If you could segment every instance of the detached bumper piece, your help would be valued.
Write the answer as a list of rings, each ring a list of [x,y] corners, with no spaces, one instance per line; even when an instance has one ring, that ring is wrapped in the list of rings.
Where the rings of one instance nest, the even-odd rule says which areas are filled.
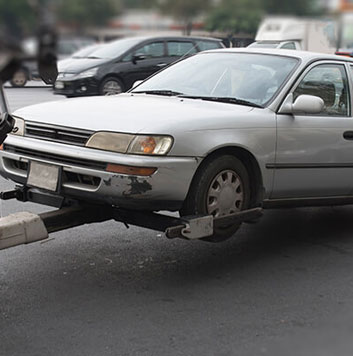
[[[60,231],[85,224],[105,221],[111,219],[111,215],[105,215],[103,210],[96,207],[87,207],[77,206],[75,207],[68,207],[40,214],[39,215],[27,212],[19,212],[0,219],[0,250],[23,244],[26,244],[47,239],[50,233]]]
[[[43,222],[39,216],[28,212],[20,212],[0,219],[0,250],[23,244],[29,243],[42,240],[48,238],[48,232]]]

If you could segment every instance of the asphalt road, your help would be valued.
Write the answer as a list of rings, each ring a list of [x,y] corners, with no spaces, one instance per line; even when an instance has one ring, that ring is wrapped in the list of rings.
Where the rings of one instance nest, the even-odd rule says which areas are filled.
[[[80,355],[91,356],[165,356],[296,355],[323,356],[352,355],[353,309],[353,207],[268,211],[258,224],[244,225],[234,238],[221,244],[175,240],[170,241],[156,232],[133,227],[127,230],[123,225],[111,222],[80,227],[52,235],[49,241],[0,251],[0,356]],[[13,109],[36,102],[63,98],[53,96],[48,88],[7,89],[10,104]],[[9,201],[0,203],[0,209],[3,216],[16,211],[28,210],[36,212],[45,211],[45,207]],[[1,179],[0,189],[10,189],[12,184]]]

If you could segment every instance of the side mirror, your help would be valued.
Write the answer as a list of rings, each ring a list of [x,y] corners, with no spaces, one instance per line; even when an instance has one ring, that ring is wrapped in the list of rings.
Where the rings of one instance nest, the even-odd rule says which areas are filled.
[[[281,114],[294,114],[299,113],[314,114],[318,114],[322,112],[324,108],[324,102],[322,98],[316,96],[308,95],[300,95],[293,104],[293,94],[289,94],[282,106],[279,112]]]
[[[148,57],[144,54],[135,54],[134,56],[133,54],[132,60],[133,64],[136,64],[138,60],[139,61],[144,60]]]

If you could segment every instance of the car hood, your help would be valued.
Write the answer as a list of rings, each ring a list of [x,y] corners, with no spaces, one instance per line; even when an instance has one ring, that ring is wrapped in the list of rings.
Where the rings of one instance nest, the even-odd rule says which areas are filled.
[[[70,57],[70,58],[63,59],[58,61],[57,64],[58,71],[59,73],[66,72],[66,70],[75,59],[74,59]]]
[[[58,101],[39,104],[17,110],[14,115],[29,121],[96,131],[110,131],[130,133],[147,133],[172,134],[177,131],[188,131],[204,129],[215,129],[234,126],[238,120],[233,119],[254,109],[252,107],[190,99],[185,99],[174,97],[168,97],[140,94],[121,94],[116,96],[102,96],[72,99],[65,99]],[[244,120],[240,121],[244,124]]]
[[[100,65],[109,61],[108,59],[99,59],[87,58],[84,58],[80,59],[76,59],[71,61],[70,63],[66,64],[64,69],[65,73],[79,73],[83,71]]]

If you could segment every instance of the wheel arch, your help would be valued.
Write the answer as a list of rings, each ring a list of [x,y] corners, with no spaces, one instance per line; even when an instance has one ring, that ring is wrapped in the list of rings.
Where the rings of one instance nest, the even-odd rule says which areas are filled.
[[[201,162],[194,175],[190,185],[188,195],[195,180],[202,167],[212,160],[224,155],[231,155],[239,159],[246,169],[248,173],[249,177],[249,181],[251,189],[250,206],[255,207],[261,205],[263,200],[263,195],[264,191],[263,180],[261,170],[258,162],[253,154],[245,148],[236,146],[227,146],[218,148],[213,151],[209,152],[205,158]]]

